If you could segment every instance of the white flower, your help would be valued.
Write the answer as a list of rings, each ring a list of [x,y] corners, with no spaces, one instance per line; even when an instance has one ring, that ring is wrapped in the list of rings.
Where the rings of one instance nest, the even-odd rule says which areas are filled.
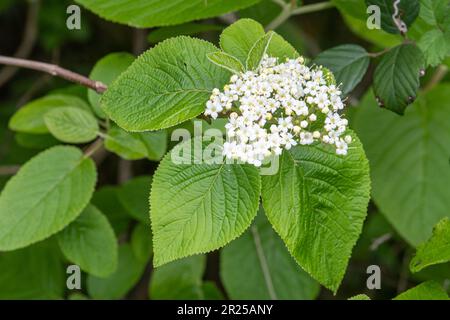
[[[308,132],[301,132],[300,135],[300,144],[304,145],[308,145],[313,143],[314,142],[314,138],[312,133]]]
[[[221,104],[217,102],[208,101],[206,106],[207,108],[205,112],[205,115],[209,115],[214,119],[216,119],[218,117],[218,113],[220,113],[223,109],[223,108]]]
[[[213,90],[210,99],[206,104],[205,115],[215,119],[223,112],[231,112],[226,125],[227,141],[224,145],[223,155],[231,159],[237,159],[260,167],[264,159],[272,154],[280,155],[285,148],[287,150],[298,144],[309,145],[317,141],[334,146],[337,154],[343,155],[347,154],[348,146],[352,141],[351,136],[342,136],[347,130],[348,121],[340,116],[337,112],[343,109],[344,105],[341,98],[341,91],[334,85],[328,85],[320,66],[311,68],[304,64],[304,58],[286,60],[284,63],[279,63],[277,58],[265,56],[257,70],[233,75],[230,79],[230,83],[224,86],[222,93],[218,88]],[[314,133],[306,130],[314,122]],[[320,112],[326,116],[319,118]]]

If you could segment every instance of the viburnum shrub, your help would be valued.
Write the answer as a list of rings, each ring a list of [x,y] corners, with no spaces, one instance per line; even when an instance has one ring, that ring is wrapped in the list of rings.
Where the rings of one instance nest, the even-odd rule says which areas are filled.
[[[447,1],[393,1],[392,5],[380,0],[322,2],[302,5],[302,1],[266,0],[207,0],[177,1],[137,0],[79,0],[75,1],[106,20],[134,27],[135,53],[113,52],[100,59],[87,77],[51,64],[0,55],[0,63],[42,71],[82,85],[53,90],[35,100],[37,82],[21,97],[14,96],[31,82],[22,82],[3,95],[21,107],[11,109],[1,139],[15,138],[1,147],[0,174],[12,177],[0,180],[0,298],[74,298],[117,299],[137,296],[144,281],[151,299],[221,299],[225,295],[232,299],[315,299],[321,286],[327,289],[321,296],[336,295],[347,272],[341,298],[378,288],[377,273],[366,279],[381,264],[390,287],[380,298],[426,279],[441,280],[441,273],[409,278],[407,266],[415,273],[431,265],[450,261],[449,241],[450,187],[450,117],[450,90],[447,74],[450,52],[450,9]],[[325,41],[306,33],[288,17],[336,7],[342,15],[336,33],[354,32],[362,45],[344,44],[321,52],[320,46],[340,41],[328,29]],[[440,283],[426,281],[396,298],[449,298]],[[71,294],[63,267],[86,276],[78,295]],[[38,43],[47,50],[64,35],[55,25]],[[379,6],[379,28],[368,28],[367,6]],[[107,46],[118,47],[114,33],[101,39]],[[89,16],[88,27],[94,28],[95,16]],[[132,29],[106,25],[126,33]],[[72,52],[75,61],[83,61],[78,52]],[[21,149],[33,150],[21,159]],[[54,20],[42,18],[43,28]],[[0,72],[0,83],[10,75]],[[149,41],[151,49],[140,51]],[[191,22],[209,18],[207,23]]]

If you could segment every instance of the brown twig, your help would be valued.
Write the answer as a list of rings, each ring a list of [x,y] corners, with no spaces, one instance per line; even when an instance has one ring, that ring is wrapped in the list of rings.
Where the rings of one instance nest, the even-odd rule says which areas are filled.
[[[439,66],[438,66],[435,72],[432,76],[430,80],[423,89],[423,92],[427,92],[431,90],[435,86],[445,77],[449,69],[446,65],[441,65]]]
[[[27,58],[31,53],[36,41],[38,32],[38,16],[40,5],[40,0],[31,0],[29,4],[26,23],[23,36],[23,40],[15,52],[14,57],[19,58]],[[15,67],[10,66],[3,68],[0,72],[0,88],[6,83],[14,76],[18,69]]]
[[[121,184],[125,183],[127,181],[133,176],[132,161],[127,160],[122,158],[119,160],[118,171],[118,183]]]
[[[16,174],[20,167],[19,165],[10,165],[6,166],[0,166],[0,176],[5,175],[12,175]]]
[[[390,48],[386,48],[381,51],[372,53],[368,53],[368,55],[369,57],[374,58],[378,57],[390,51],[392,49]]]
[[[17,58],[2,56],[0,54],[0,64],[3,64],[17,67],[21,67],[39,71],[45,72],[53,76],[57,76],[72,82],[74,82],[92,89],[98,93],[102,93],[107,90],[107,86],[103,83],[99,81],[95,81],[69,70],[60,67],[56,65],[52,64],[29,60]]]
[[[137,56],[144,52],[147,47],[147,38],[148,30],[144,29],[134,29],[133,32],[133,54]]]
[[[103,145],[103,139],[101,138],[99,138],[96,140],[85,149],[84,154],[86,158],[89,157],[90,157],[100,149]]]
[[[293,3],[286,3],[282,0],[272,0],[276,3],[280,5],[282,9],[279,15],[271,22],[265,27],[266,31],[270,30],[274,30],[281,25],[293,15],[298,15],[310,13],[328,9],[332,8],[335,6],[333,2],[329,1],[322,2],[305,5],[298,7],[299,8],[290,6]]]
[[[391,233],[387,233],[373,240],[370,246],[370,250],[373,251],[377,250],[379,246],[388,241],[392,238],[392,234]]]
[[[25,93],[21,96],[16,105],[16,108],[19,108],[25,104],[30,100],[31,100],[33,96],[48,84],[52,78],[52,76],[48,74],[43,74],[31,85]],[[51,63],[54,64],[59,64],[60,52],[59,48],[53,50]]]

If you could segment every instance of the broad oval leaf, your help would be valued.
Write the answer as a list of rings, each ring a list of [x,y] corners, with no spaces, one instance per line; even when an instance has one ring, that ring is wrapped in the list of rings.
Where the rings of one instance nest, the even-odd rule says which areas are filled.
[[[95,299],[106,299],[110,300],[123,298],[135,285],[141,277],[145,269],[146,262],[139,259],[135,256],[131,247],[129,244],[123,244],[119,246],[118,257],[118,267],[114,273],[105,278],[100,278],[92,275],[88,275],[87,282],[87,290],[90,296]]]
[[[421,9],[420,13],[420,17],[430,25],[438,26],[440,24],[444,24],[446,19],[450,16],[450,8],[448,0],[420,0]]]
[[[97,121],[94,116],[90,113],[81,109],[72,107],[64,107],[52,110],[46,113],[44,117],[45,124],[52,135],[61,141],[68,143],[85,143],[93,140],[96,138],[99,131],[99,126]]]
[[[63,94],[53,94],[35,100],[21,107],[12,117],[9,122],[9,128],[14,131],[35,134],[39,134],[50,133],[44,121],[44,117],[47,112],[62,107],[74,107],[90,112],[90,107],[83,100],[75,96]]]
[[[287,250],[285,246],[261,212],[247,232],[239,238],[222,249],[220,261],[220,276],[229,296],[233,299],[255,299],[262,300],[269,299],[273,300],[314,299],[319,292],[319,284],[300,268]]]
[[[128,160],[136,160],[146,158],[155,161],[159,161],[165,154],[167,147],[167,134],[165,130],[161,130],[153,132],[128,132],[115,125],[112,125],[105,136],[105,148],[110,151],[115,153],[121,157]]]
[[[246,65],[246,61],[249,53],[254,44],[262,37],[265,35],[264,27],[259,23],[251,19],[241,19],[224,29],[220,37],[220,45],[223,51],[237,58],[244,65]]]
[[[138,223],[135,227],[132,233],[130,242],[134,255],[140,260],[147,262],[153,253],[152,238],[151,229],[149,224]]]
[[[168,262],[191,255],[208,252],[220,248],[243,233],[249,226],[257,212],[260,192],[260,179],[258,170],[252,165],[225,164],[219,156],[220,164],[208,164],[204,162],[203,152],[208,153],[208,148],[215,149],[217,155],[222,153],[221,146],[214,142],[209,145],[205,143],[202,150],[201,137],[197,137],[178,145],[164,157],[154,176],[150,200],[151,209],[150,214],[152,226],[154,247],[154,265],[159,266]],[[174,155],[178,156],[181,150],[181,158],[175,160]]]
[[[220,36],[220,45],[223,51],[237,58],[245,67],[247,64],[247,59],[249,58],[250,52],[259,40],[268,40],[270,39],[268,47],[261,46],[269,56],[279,58],[281,62],[288,58],[293,59],[297,58],[299,55],[293,46],[286,41],[278,34],[272,31],[266,35],[263,26],[259,23],[251,19],[241,19],[236,22],[225,29]]]
[[[418,43],[419,48],[422,50],[426,59],[426,64],[432,66],[436,66],[440,64],[446,57],[450,56],[450,21],[446,30],[442,30],[438,28],[429,31],[424,34],[420,39]]]
[[[427,281],[413,288],[406,291],[394,298],[394,300],[450,300],[446,292],[440,284],[434,281]]]
[[[450,218],[444,218],[434,227],[432,236],[424,243],[418,246],[416,255],[411,261],[410,266],[411,272],[417,272],[421,270],[426,267],[433,265],[442,263],[450,261]]]
[[[240,61],[236,58],[222,51],[218,51],[208,54],[207,56],[210,61],[220,67],[226,69],[234,74],[237,74],[241,72],[245,72],[244,67]]]
[[[75,263],[83,270],[93,275],[101,277],[106,277],[115,271],[117,267],[118,253],[117,241],[114,232],[105,216],[94,206],[88,205],[75,221],[58,233],[58,242],[62,252],[68,260]]]
[[[23,147],[33,149],[39,149],[43,150],[60,144],[60,142],[55,137],[50,134],[31,134],[19,132],[15,134],[15,140],[17,144]]]
[[[447,120],[450,113],[450,85],[440,85],[425,95],[420,97],[407,111],[403,117],[378,107],[373,95],[369,94],[364,98],[354,120],[354,126],[363,143],[370,162],[373,187],[373,198],[381,212],[405,239],[412,245],[416,245],[428,239],[435,224],[444,217],[450,217],[450,168],[449,164],[450,144],[450,125]]]
[[[55,242],[50,240],[39,243],[26,248],[9,252],[2,252],[0,255],[0,300],[25,299],[63,299],[65,288],[65,278],[64,267],[61,255]]]
[[[149,203],[148,199],[152,182],[152,176],[140,176],[132,179],[128,181],[120,187],[120,191],[118,193],[118,197],[121,204],[126,210],[129,215],[135,219],[147,225],[150,223],[149,216]]]
[[[155,130],[170,127],[195,117],[204,111],[205,105],[211,94],[212,89],[221,87],[229,78],[230,73],[208,61],[207,54],[218,50],[215,46],[202,40],[182,36],[164,41],[142,55],[111,85],[102,98],[102,107],[106,114],[121,127],[128,131],[138,131]]]
[[[38,241],[42,240],[59,231],[76,219],[88,203],[92,195],[96,181],[96,171],[94,163],[90,158],[85,158],[82,152],[75,147],[61,146],[56,146],[39,154],[24,165],[15,176],[8,181],[0,196],[0,250],[12,250],[27,246]]]
[[[197,255],[174,261],[155,269],[150,280],[149,291],[149,295],[150,299],[159,300],[163,299],[168,300],[197,300],[203,298],[202,279],[206,266],[206,255]]]
[[[98,61],[97,62],[91,72],[89,78],[94,80],[99,81],[109,86],[116,78],[130,66],[135,59],[135,57],[128,53],[122,52],[120,53],[113,53],[109,54]],[[105,114],[101,108],[100,103],[101,94],[98,93],[91,89],[88,89],[88,99],[96,115],[102,118],[105,118]]]
[[[267,52],[269,56],[278,58],[279,62],[283,62],[287,59],[295,59],[300,56],[296,49],[280,35],[274,32],[271,40],[268,47]]]
[[[313,62],[318,65],[322,65],[332,71],[337,83],[342,85],[341,89],[344,94],[351,92],[362,79],[366,72],[369,65],[370,59],[366,50],[360,46],[351,44],[343,45],[332,48],[323,52],[316,57]]]
[[[255,70],[259,68],[261,61],[263,57],[267,52],[272,39],[274,35],[274,31],[269,31],[269,32],[259,39],[258,40],[252,47],[250,51],[246,60],[246,66],[247,70]]]
[[[95,13],[104,18],[111,21],[126,24],[131,26],[144,28],[160,26],[173,25],[200,19],[210,18],[241,9],[252,5],[260,1],[260,0],[193,0],[173,0],[169,1],[151,0],[115,0],[112,2],[109,0],[76,0],[76,1]]]
[[[375,71],[374,78],[374,90],[380,104],[390,110],[402,115],[406,107],[416,99],[418,89],[420,85],[419,77],[424,68],[424,59],[421,50],[413,44],[403,44],[392,49],[383,56]]]
[[[120,235],[127,230],[131,219],[125,208],[122,205],[118,198],[118,194],[120,193],[120,187],[116,186],[106,185],[96,190],[90,202],[97,207],[108,219],[110,224],[118,237]]]
[[[279,170],[275,176],[262,176],[262,193],[263,205],[267,216],[275,229],[285,243],[290,253],[301,267],[327,288],[336,291],[343,277],[353,248],[361,232],[363,222],[366,216],[370,189],[370,180],[368,163],[361,144],[355,134],[347,156],[339,156],[328,146],[319,144],[310,146],[298,146],[283,153],[280,159]]]

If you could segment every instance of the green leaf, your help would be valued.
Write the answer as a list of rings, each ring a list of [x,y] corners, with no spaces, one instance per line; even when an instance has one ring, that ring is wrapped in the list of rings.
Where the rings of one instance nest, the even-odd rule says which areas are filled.
[[[211,94],[213,88],[221,87],[229,78],[229,72],[218,67],[208,61],[207,54],[218,50],[215,46],[202,40],[182,36],[164,41],[140,56],[110,87],[105,93],[102,99],[102,107],[106,114],[121,127],[128,131],[137,131],[156,130],[173,126],[184,121],[195,117],[204,111],[205,105]]]
[[[341,90],[345,94],[351,92],[362,79],[367,71],[370,61],[370,59],[366,50],[358,45],[349,44],[335,47],[325,51],[318,55],[313,62],[318,65],[322,65],[332,71],[336,79],[337,84],[342,84]]]
[[[411,244],[416,245],[426,240],[430,237],[433,226],[444,217],[450,217],[450,168],[449,164],[450,144],[450,124],[447,120],[450,112],[450,85],[441,85],[418,99],[407,111],[403,117],[378,107],[373,95],[369,94],[364,98],[354,119],[354,126],[363,143],[370,163],[373,188],[373,198],[379,209],[400,234]]]
[[[244,18],[249,18],[257,21],[263,25],[267,25],[281,13],[281,6],[272,0],[263,0],[256,4],[256,5],[240,10],[239,17]]]
[[[276,33],[274,33],[267,49],[267,53],[269,56],[278,58],[280,62],[283,62],[287,59],[295,59],[299,57],[299,54],[294,47],[283,38],[283,37]]]
[[[382,57],[382,59],[375,71],[374,78],[374,91],[381,105],[399,114],[403,114],[406,107],[416,99],[417,92],[420,85],[419,77],[424,68],[424,59],[421,50],[412,44],[403,44],[392,49]]]
[[[437,26],[444,23],[445,19],[449,17],[450,12],[450,8],[448,0],[420,0],[421,8],[420,16],[429,24],[432,25]]]
[[[236,58],[222,51],[216,51],[218,52],[209,53],[207,56],[210,61],[216,65],[229,71],[233,73],[233,74],[237,74],[241,72],[244,72],[244,67],[240,61]]]
[[[54,109],[64,107],[75,107],[86,111],[90,111],[89,106],[81,99],[75,96],[58,94],[59,95],[50,95],[40,98],[29,103],[19,109],[10,120],[9,124],[9,128],[14,131],[35,134],[40,134],[49,133],[49,132],[44,121],[44,117],[47,112]]]
[[[413,288],[408,290],[397,296],[394,300],[450,300],[447,294],[439,283],[432,281],[427,281]]]
[[[1,0],[0,3],[0,12],[5,10],[9,9],[9,8],[14,2],[14,0]]]
[[[427,32],[423,35],[418,43],[418,47],[422,50],[426,59],[426,66],[435,66],[439,65],[447,56],[450,56],[450,25],[447,30],[443,31],[439,29],[434,29]]]
[[[443,219],[434,227],[432,236],[424,243],[418,246],[416,255],[412,260],[410,264],[410,268],[412,272],[417,272],[429,266],[442,263],[449,262],[450,260],[450,219],[446,217]]]
[[[203,255],[197,255],[172,262],[155,269],[150,280],[149,291],[150,298],[156,300],[193,300],[202,299],[203,295],[202,284],[202,279],[206,264],[206,257]]]
[[[366,18],[366,14],[367,6],[364,2],[365,1],[357,0],[331,0],[331,1],[339,10],[340,11],[351,16],[355,18],[361,19],[365,19]]]
[[[131,245],[134,255],[140,260],[147,262],[153,253],[152,242],[151,227],[147,224],[139,223],[133,230],[131,237]]]
[[[115,186],[104,186],[96,191],[93,196],[91,202],[94,205],[107,217],[116,234],[119,235],[126,231],[131,220],[129,215],[119,200],[119,195],[120,189]]]
[[[393,19],[394,12],[394,2],[391,0],[366,0],[366,6],[375,5],[379,6],[381,13],[381,26],[383,30],[392,34],[396,34],[400,32]],[[405,23],[408,28],[418,16],[420,11],[420,0],[409,0],[407,1],[399,1],[398,10],[399,8],[399,16],[401,21]]]
[[[112,125],[105,138],[105,148],[110,151],[115,153],[121,157],[128,160],[136,160],[146,158],[155,161],[159,161],[165,154],[167,147],[167,134],[165,130],[161,130],[153,132],[144,132],[140,133],[136,132],[128,132],[115,125]]]
[[[205,281],[202,285],[203,296],[204,300],[223,300],[225,299],[222,293],[215,283],[211,281]]]
[[[87,289],[90,296],[95,299],[105,299],[110,300],[123,298],[135,285],[141,277],[144,271],[146,264],[145,262],[140,260],[133,254],[133,250],[129,244],[123,244],[119,246],[118,257],[118,266],[115,272],[106,278],[101,278],[90,275],[88,275],[87,282]]]
[[[116,270],[118,257],[117,241],[114,232],[105,216],[94,206],[88,205],[77,219],[59,233],[58,234],[58,242],[62,252],[68,260],[80,266],[81,269],[93,275],[100,277],[105,277],[111,274]]]
[[[399,34],[388,34],[381,29],[368,29],[367,24],[367,20],[369,16],[367,12],[368,5],[362,0],[330,0],[335,5],[340,12],[346,24],[350,29],[354,33],[361,38],[366,40],[382,48],[392,47],[402,43],[403,39]]]
[[[210,251],[220,248],[243,233],[250,225],[257,212],[260,192],[260,179],[258,169],[251,165],[224,164],[221,156],[213,158],[222,164],[214,164],[204,159],[209,151],[215,151],[217,156],[222,153],[222,146],[214,142],[209,145],[205,143],[202,150],[201,136],[180,144],[164,157],[154,176],[150,200],[151,208],[151,218],[154,247],[154,265],[158,266],[177,259],[191,255]],[[174,156],[182,158],[173,160]]]
[[[331,290],[336,291],[343,277],[353,248],[361,232],[363,222],[366,216],[369,197],[370,184],[368,163],[361,144],[356,136],[352,133],[353,141],[346,156],[339,156],[328,146],[319,144],[310,146],[298,146],[284,152],[280,158],[279,171],[275,176],[262,176],[262,198],[265,211],[276,232],[281,236],[291,254],[300,266],[323,285]]]
[[[261,211],[255,221],[248,231],[238,239],[226,246],[221,252],[220,267],[220,275],[227,292],[231,299],[254,299],[263,300],[268,299],[277,300],[314,299],[319,292],[319,285],[304,272],[290,255],[280,238],[273,230]]]
[[[58,248],[53,241],[45,241],[27,248],[10,252],[2,252],[0,255],[0,299],[62,299],[65,286],[65,277],[63,263]]]
[[[351,15],[344,12],[341,12],[344,20],[346,24],[352,32],[361,38],[382,48],[387,48],[399,45],[403,42],[403,38],[398,34],[389,34],[381,29],[367,29],[367,19],[365,15],[363,19],[356,18]],[[348,2],[352,1],[343,0],[341,1]],[[357,1],[362,2],[364,1],[358,0],[354,0]]]
[[[128,53],[111,53],[99,60],[95,65],[91,72],[89,77],[94,80],[99,81],[109,86],[114,80],[130,66],[135,59],[135,57]],[[101,95],[89,88],[88,95],[88,99],[96,115],[102,118],[105,118],[105,115],[100,105],[100,99]]]
[[[99,131],[99,126],[94,116],[90,113],[81,109],[72,107],[64,107],[62,108],[58,108],[50,111],[45,114],[44,119],[46,125],[51,134],[58,139],[67,143],[86,143],[95,139]]]
[[[250,19],[241,19],[224,29],[220,37],[220,45],[222,50],[240,60],[243,65],[245,65],[249,53],[254,44],[262,37],[265,35],[264,29],[260,23]]]
[[[185,23],[185,24],[163,27],[156,30],[152,30],[152,32],[148,35],[147,39],[151,44],[155,44],[162,41],[172,37],[183,35],[187,36],[213,31],[221,31],[224,27],[220,25],[215,24],[193,23]]]
[[[275,32],[271,31],[270,31],[262,37],[254,44],[250,50],[250,51],[246,60],[246,66],[247,70],[255,70],[259,68],[261,61],[263,57],[267,52],[273,36]]]
[[[68,300],[89,300],[89,298],[82,293],[78,292],[76,292],[69,294],[69,295],[67,299]]]
[[[44,149],[52,147],[56,145],[60,144],[60,142],[50,134],[31,134],[19,132],[15,134],[15,139],[18,144],[23,147],[33,149]]]
[[[229,0],[225,1],[221,0],[192,0],[188,1],[182,0],[176,0],[169,3],[158,0],[116,0],[112,2],[108,0],[76,0],[76,1],[95,13],[104,18],[111,21],[129,25],[135,27],[146,28],[151,27],[171,25],[218,16],[250,6],[261,0]]]
[[[371,300],[370,297],[366,296],[368,295],[363,294],[359,294],[359,295],[354,296],[348,299],[349,300]]]
[[[10,179],[0,195],[0,250],[12,250],[24,247],[41,240],[45,239],[61,230],[75,219],[82,211],[88,203],[92,195],[96,181],[96,171],[94,163],[90,158],[85,158],[80,150],[74,147],[62,146],[57,146],[40,153],[24,165],[14,177]]]
[[[120,189],[118,194],[119,200],[122,205],[127,211],[130,216],[139,221],[147,225],[150,223],[149,216],[149,200],[150,189],[152,182],[152,177],[148,176],[140,176],[126,182]]]

